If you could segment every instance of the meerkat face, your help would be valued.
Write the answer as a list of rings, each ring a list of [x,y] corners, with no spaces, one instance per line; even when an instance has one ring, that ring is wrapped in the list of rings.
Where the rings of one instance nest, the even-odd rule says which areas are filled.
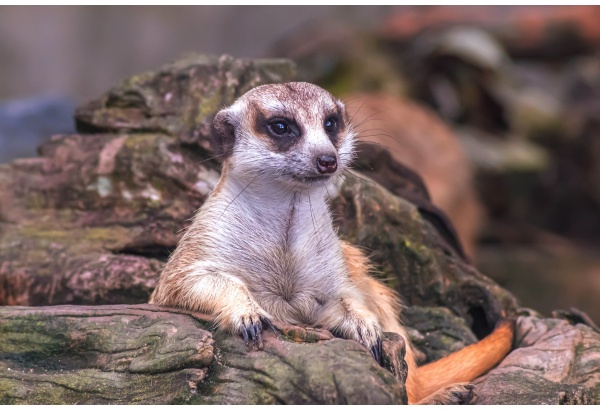
[[[332,177],[338,175],[349,166],[353,153],[354,135],[343,103],[321,88],[312,84],[298,82],[294,83],[264,85],[254,88],[242,96],[230,107],[220,111],[216,116],[213,123],[213,136],[217,152],[230,163],[229,171],[248,176],[265,175],[294,187],[305,188],[322,184]]]

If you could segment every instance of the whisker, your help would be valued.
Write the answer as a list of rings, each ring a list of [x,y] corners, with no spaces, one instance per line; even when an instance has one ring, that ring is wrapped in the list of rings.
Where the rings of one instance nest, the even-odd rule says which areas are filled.
[[[311,216],[313,221],[313,226],[315,235],[318,236],[317,234],[316,225],[316,219],[315,219],[313,211],[310,197],[310,193],[308,191],[309,208],[311,212]]]
[[[357,130],[359,134],[362,133],[373,131],[384,131],[388,130],[386,128],[376,127],[375,128],[371,128],[364,130]]]
[[[345,184],[349,187],[358,195],[359,195],[359,193],[354,187],[348,180],[348,178],[345,178],[344,175],[340,175],[340,176],[343,180]]]
[[[377,128],[371,128],[363,130],[357,130],[357,134],[355,135],[363,135],[367,133],[372,133],[377,134],[382,133],[380,134],[385,134],[389,135],[388,133],[389,129],[385,128],[381,128],[375,127]]]
[[[352,176],[357,178],[362,181],[373,185],[378,185],[373,181],[371,181],[362,177],[360,177],[357,173],[353,173]]]
[[[373,172],[375,172],[373,168],[371,166],[367,166],[371,169],[367,169],[362,166],[359,164],[352,164],[353,168],[355,166],[360,168],[361,169],[365,171],[369,171],[369,170]]]
[[[194,161],[194,164],[202,164],[209,161],[220,158],[219,157],[219,155],[216,155],[209,157],[203,160],[199,161],[198,162]]]
[[[332,197],[331,196],[329,192],[327,187],[327,183],[325,182],[324,181],[324,186],[327,193],[328,197],[327,201],[330,201]]]
[[[366,102],[364,100],[358,109],[353,115],[350,119],[350,121],[349,121],[351,124],[356,116],[364,106]]]
[[[366,144],[370,144],[374,145],[387,149],[392,149],[387,146],[386,145],[379,142],[371,141],[364,141],[361,143]]]
[[[232,203],[249,187],[251,183],[252,183],[257,179],[260,174],[258,174],[239,192],[235,197],[226,207],[220,216],[219,219],[220,220],[223,215],[227,210]]]
[[[386,137],[394,141],[394,142],[398,142],[400,141],[392,136],[393,135],[382,133],[376,133],[378,134],[360,135],[358,139],[365,138],[375,137],[379,136]]]
[[[377,111],[371,114],[364,119],[358,124],[354,124],[354,128],[356,128],[357,129],[368,121],[373,119],[373,117],[380,114],[385,113],[385,110],[380,110],[382,111]],[[352,117],[353,118],[354,118],[356,114]]]
[[[387,145],[378,142],[372,141],[362,141],[362,144],[370,144],[378,146],[390,152],[391,153],[395,153],[400,156],[401,159],[405,153],[401,152],[401,150],[394,147],[391,147]],[[401,161],[399,161],[403,163],[405,162]]]

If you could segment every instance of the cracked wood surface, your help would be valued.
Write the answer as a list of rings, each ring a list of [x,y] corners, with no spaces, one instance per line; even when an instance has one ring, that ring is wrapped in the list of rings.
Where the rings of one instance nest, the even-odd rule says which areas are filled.
[[[267,330],[264,335],[264,351],[248,350],[240,336],[209,332],[212,326],[207,316],[187,311],[144,304],[135,305],[25,307],[0,307],[0,404],[172,404],[176,403],[253,404],[291,403],[298,404],[393,404],[406,403],[405,381],[404,341],[391,333],[385,340],[386,361],[394,373],[379,366],[364,347],[354,341],[335,339],[328,331],[275,324],[280,329],[276,335]]]
[[[484,377],[476,381],[478,398],[475,404],[595,404],[600,403],[600,333],[588,326],[581,324],[572,325],[567,320],[520,317],[517,324],[516,348],[495,368]]]

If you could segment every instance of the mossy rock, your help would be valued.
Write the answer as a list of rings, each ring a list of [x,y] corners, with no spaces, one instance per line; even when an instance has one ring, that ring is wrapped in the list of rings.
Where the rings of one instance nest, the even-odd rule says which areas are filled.
[[[209,149],[211,119],[218,110],[230,104],[237,98],[252,88],[262,84],[292,81],[296,74],[295,64],[291,60],[279,59],[237,59],[228,55],[216,56],[189,54],[154,71],[142,73],[128,78],[110,90],[101,97],[79,108],[75,116],[78,130],[83,133],[96,132],[154,132],[166,134],[177,138],[180,142],[200,145]]]
[[[366,348],[356,342],[311,334],[305,330],[282,326],[285,333],[303,333],[307,339],[293,342],[268,330],[264,335],[264,349],[260,351],[248,349],[239,335],[211,334],[212,326],[207,317],[189,312],[148,305],[109,305],[100,307],[82,306],[62,306],[35,308],[0,307],[0,404],[270,404],[406,404],[405,369],[395,375],[375,362]],[[384,343],[387,360],[403,361],[403,357],[389,357],[405,351],[403,341],[392,334]]]

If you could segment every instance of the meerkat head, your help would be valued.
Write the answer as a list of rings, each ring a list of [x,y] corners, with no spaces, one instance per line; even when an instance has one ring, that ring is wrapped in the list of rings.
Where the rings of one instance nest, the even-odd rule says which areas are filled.
[[[354,135],[343,103],[321,88],[310,83],[296,82],[292,83],[263,85],[250,90],[231,105],[217,113],[213,122],[213,139],[217,154],[228,162],[228,172],[245,176],[266,175],[289,186],[303,189],[322,184],[332,177],[338,175],[348,167],[353,156]]]

